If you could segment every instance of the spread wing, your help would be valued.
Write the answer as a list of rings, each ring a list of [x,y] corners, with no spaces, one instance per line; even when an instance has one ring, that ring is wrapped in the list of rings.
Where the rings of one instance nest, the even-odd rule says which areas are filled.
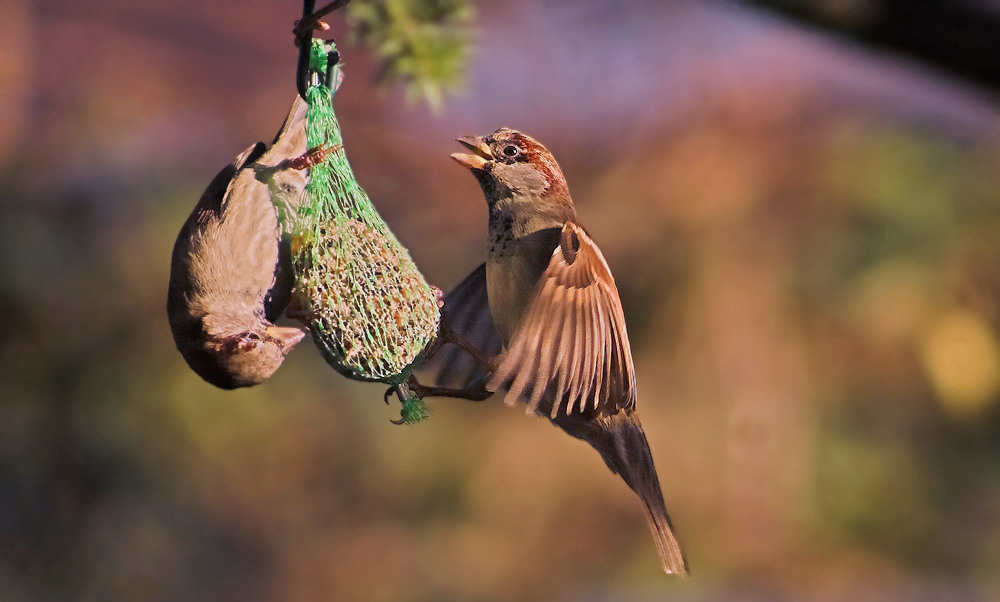
[[[443,323],[489,356],[495,356],[501,352],[501,339],[490,314],[487,292],[485,264],[482,264],[445,296],[443,310]],[[445,344],[428,361],[426,366],[431,373],[437,386],[465,388],[488,375],[488,370],[455,344]]]
[[[631,410],[635,404],[634,368],[621,304],[614,281],[603,255],[581,226],[568,222],[562,229],[560,241],[538,283],[534,297],[487,387],[491,391],[505,386],[510,388],[505,402],[512,405],[520,398],[528,403],[528,410],[552,417],[597,411],[614,413],[619,409]]]

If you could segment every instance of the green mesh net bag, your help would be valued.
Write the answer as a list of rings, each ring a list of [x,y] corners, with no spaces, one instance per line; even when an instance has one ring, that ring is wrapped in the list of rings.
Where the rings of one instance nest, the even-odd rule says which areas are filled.
[[[323,147],[333,150],[311,169],[306,195],[290,226],[291,249],[296,281],[295,305],[326,361],[341,374],[353,379],[399,385],[406,381],[422,354],[436,338],[440,316],[436,291],[429,286],[405,249],[388,228],[356,180],[344,153],[340,128],[332,107],[332,91],[339,77],[339,65],[327,65],[334,44],[313,39],[310,60],[310,84],[307,90],[307,143],[310,148]],[[423,417],[423,405],[415,399],[404,400],[403,420],[411,423]]]

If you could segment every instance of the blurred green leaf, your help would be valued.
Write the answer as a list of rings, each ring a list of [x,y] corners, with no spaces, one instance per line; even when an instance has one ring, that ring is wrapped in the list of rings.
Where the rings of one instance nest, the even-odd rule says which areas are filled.
[[[379,61],[380,80],[384,83],[400,81],[404,84],[408,99],[425,101],[435,110],[441,109],[445,95],[458,89],[463,83],[471,33],[472,7],[468,0],[371,0],[349,4],[349,18],[353,26],[354,41],[370,49]]]

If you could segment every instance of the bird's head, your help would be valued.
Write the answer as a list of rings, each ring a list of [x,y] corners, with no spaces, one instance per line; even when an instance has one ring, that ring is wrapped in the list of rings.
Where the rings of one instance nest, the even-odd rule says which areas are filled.
[[[497,201],[515,195],[527,196],[539,200],[552,200],[563,204],[569,200],[568,186],[561,170],[552,154],[538,141],[518,131],[507,128],[501,128],[487,136],[461,136],[457,141],[470,150],[472,154],[457,153],[450,155],[454,160],[472,171],[481,185],[487,200],[491,205]]]
[[[263,325],[248,330],[211,333],[208,329],[209,336],[200,344],[193,344],[201,337],[192,337],[185,340],[190,344],[182,345],[178,339],[178,347],[192,369],[207,382],[224,389],[232,389],[257,385],[272,375],[282,364],[286,355],[305,336],[305,331],[299,328]]]

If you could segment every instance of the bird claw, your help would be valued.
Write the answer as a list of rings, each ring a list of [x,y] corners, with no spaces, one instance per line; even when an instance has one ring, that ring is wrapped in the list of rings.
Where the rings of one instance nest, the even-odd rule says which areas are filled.
[[[308,149],[306,153],[298,157],[286,159],[280,163],[278,167],[284,169],[302,170],[310,168],[326,160],[329,155],[334,153],[343,148],[341,144],[332,145],[330,144],[325,144]]]
[[[411,375],[405,384],[400,386],[405,386],[406,393],[410,394],[406,398],[415,398],[423,401],[424,397],[431,396],[435,389],[421,384],[417,381],[415,376]]]

